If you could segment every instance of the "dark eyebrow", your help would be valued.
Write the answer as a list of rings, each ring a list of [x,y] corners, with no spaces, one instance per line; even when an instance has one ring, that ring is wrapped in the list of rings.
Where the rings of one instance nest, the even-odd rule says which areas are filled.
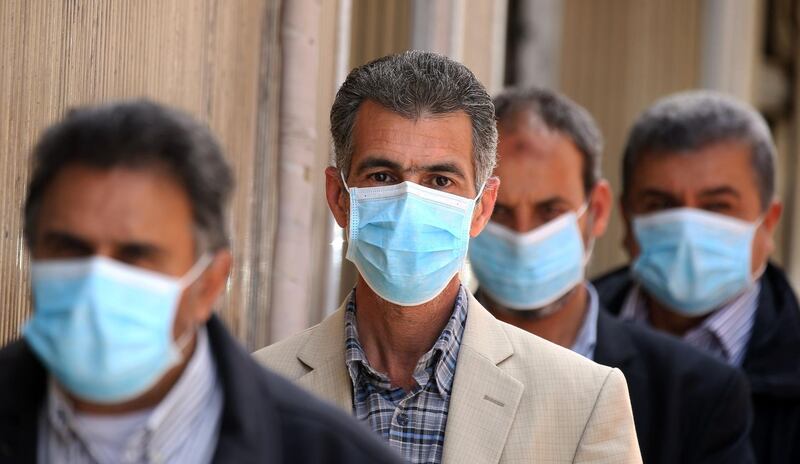
[[[642,196],[647,196],[663,198],[676,199],[678,198],[669,192],[651,188],[643,190],[640,194]]]
[[[79,250],[87,254],[91,254],[95,253],[95,248],[93,244],[88,241],[70,233],[56,230],[57,231],[49,231],[45,233],[43,239],[49,246],[64,249]],[[132,253],[143,256],[155,256],[163,252],[161,248],[155,245],[147,243],[131,241],[132,242],[123,242],[115,245],[121,250],[127,253]]]
[[[557,205],[562,203],[571,206],[570,201],[563,197],[559,196],[554,196],[536,202],[536,207],[546,206]]]
[[[368,169],[377,168],[388,168],[397,171],[402,171],[402,165],[393,161],[375,156],[368,156],[357,165],[355,175],[359,175]]]
[[[465,174],[459,166],[454,163],[441,163],[439,164],[429,165],[421,168],[421,170],[432,172],[450,173],[460,177],[464,180],[466,178]]]
[[[94,248],[91,243],[74,235],[61,231],[55,231],[47,231],[42,238],[42,242],[46,242],[51,246],[55,246],[63,248],[78,249],[92,254]]]
[[[705,196],[731,195],[738,198],[742,196],[740,194],[737,190],[730,186],[721,186],[718,187],[707,189],[700,192],[700,195]]]

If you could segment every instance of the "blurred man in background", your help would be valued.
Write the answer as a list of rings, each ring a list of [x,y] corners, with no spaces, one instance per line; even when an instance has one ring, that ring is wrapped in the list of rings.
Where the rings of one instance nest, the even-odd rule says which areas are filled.
[[[437,54],[413,51],[378,59],[352,71],[340,89],[331,110],[331,127],[337,162],[325,172],[328,206],[348,237],[347,258],[356,264],[359,276],[354,290],[337,312],[317,326],[255,354],[261,361],[364,420],[411,463],[640,462],[626,385],[621,372],[594,363],[493,318],[462,285],[458,274],[464,263],[469,237],[477,236],[491,216],[499,182],[490,176],[495,164],[497,136],[493,103],[485,89],[465,66]]]
[[[748,436],[751,417],[748,390],[743,376],[736,370],[672,338],[617,320],[604,309],[593,286],[583,278],[595,240],[605,232],[613,202],[610,187],[601,177],[602,136],[589,112],[564,96],[548,90],[534,89],[509,89],[495,98],[499,135],[498,154],[500,161],[494,173],[503,181],[490,223],[470,244],[470,261],[481,286],[476,297],[498,318],[561,345],[599,363],[621,369],[627,379],[643,461],[649,463],[728,463],[753,462]]]
[[[262,368],[231,338],[211,308],[224,289],[231,266],[224,210],[234,183],[231,172],[210,132],[185,115],[146,101],[131,101],[75,110],[45,133],[34,152],[34,166],[25,207],[25,235],[32,261],[33,314],[24,331],[24,338],[0,350],[0,462],[78,463],[337,462],[397,462],[389,450],[354,421]]]
[[[775,196],[775,151],[767,124],[753,108],[722,94],[698,91],[672,95],[657,102],[640,116],[630,132],[623,156],[623,189],[621,201],[626,228],[624,244],[631,258],[631,266],[612,272],[596,281],[601,300],[622,318],[667,332],[733,366],[742,368],[749,380],[754,408],[753,445],[758,462],[800,462],[800,311],[797,300],[782,271],[767,260],[774,249],[773,235],[783,208]]]

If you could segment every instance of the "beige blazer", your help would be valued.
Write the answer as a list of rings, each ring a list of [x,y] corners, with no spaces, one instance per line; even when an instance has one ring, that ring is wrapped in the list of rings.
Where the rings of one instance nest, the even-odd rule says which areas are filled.
[[[623,374],[618,370],[596,364],[576,354],[515,327],[498,321],[470,295],[467,321],[457,363],[445,434],[443,464],[533,463],[641,463],[626,383]],[[318,325],[281,342],[258,351],[254,355],[259,361],[321,397],[352,413],[352,385],[345,363],[344,306]]]

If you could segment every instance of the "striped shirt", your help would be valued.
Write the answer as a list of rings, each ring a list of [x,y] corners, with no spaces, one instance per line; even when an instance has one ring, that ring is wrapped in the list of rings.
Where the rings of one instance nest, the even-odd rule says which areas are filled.
[[[690,330],[683,335],[683,340],[694,347],[711,354],[732,366],[741,366],[752,331],[761,285],[759,281],[737,297],[716,310],[697,327]],[[637,284],[629,291],[619,317],[644,325],[650,325],[646,300],[639,286]]]
[[[39,419],[38,462],[55,464],[68,463],[105,464],[208,463],[212,460],[216,447],[223,404],[222,387],[218,379],[205,327],[198,331],[196,350],[181,377],[164,399],[155,408],[122,415],[90,415],[76,412],[51,379],[46,400]]]
[[[351,296],[345,313],[346,363],[353,387],[353,409],[356,417],[367,422],[373,430],[382,436],[408,463],[441,463],[449,404],[458,355],[468,312],[468,301],[466,290],[461,287],[451,316],[446,326],[431,349],[420,358],[413,373],[417,384],[410,392],[393,386],[387,375],[377,371],[371,367],[359,341],[356,323],[356,311],[355,292]]]

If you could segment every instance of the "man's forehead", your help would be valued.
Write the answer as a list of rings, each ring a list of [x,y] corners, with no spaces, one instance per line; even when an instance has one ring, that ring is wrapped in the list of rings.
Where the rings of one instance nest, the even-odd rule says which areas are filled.
[[[192,215],[189,199],[181,186],[170,176],[159,170],[119,168],[105,169],[76,165],[66,167],[55,176],[43,195],[39,220],[40,226],[50,230],[57,230],[88,238],[104,238],[116,241],[142,241],[160,234],[164,228],[185,223],[191,229]]]
[[[660,189],[665,191],[686,192],[700,192],[719,189],[720,186],[727,186],[737,190],[757,192],[756,173],[752,163],[752,154],[748,145],[737,142],[722,142],[696,150],[680,152],[647,152],[642,154],[632,174],[632,184],[640,189]]]

